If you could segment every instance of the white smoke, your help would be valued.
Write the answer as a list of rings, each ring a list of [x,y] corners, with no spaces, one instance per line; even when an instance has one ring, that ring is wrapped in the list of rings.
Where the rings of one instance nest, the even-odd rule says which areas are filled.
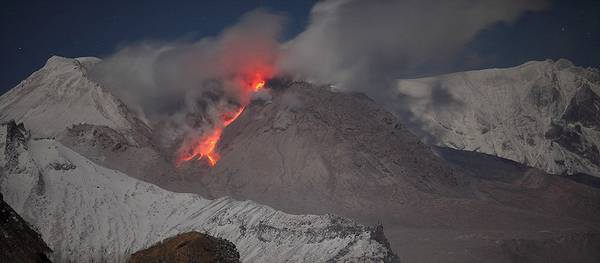
[[[332,83],[341,88],[363,91],[376,98],[383,89],[389,88],[388,83],[397,78],[423,74],[425,68],[449,63],[465,50],[468,43],[481,31],[497,23],[509,23],[515,20],[525,12],[540,10],[546,6],[546,0],[379,0],[375,1],[353,0],[330,0],[317,3],[311,11],[310,23],[306,30],[286,44],[281,70],[300,78]]]

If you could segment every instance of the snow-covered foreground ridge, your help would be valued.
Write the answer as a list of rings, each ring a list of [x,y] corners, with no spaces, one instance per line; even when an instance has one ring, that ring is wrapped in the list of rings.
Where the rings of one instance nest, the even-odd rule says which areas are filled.
[[[567,174],[584,173],[600,177],[600,73],[598,69],[577,67],[567,60],[552,60],[529,62],[513,68],[480,70],[455,73],[427,78],[398,80],[398,95],[404,98],[418,130],[430,136],[434,144],[465,150],[481,152],[509,159],[542,169],[553,174]]]
[[[380,228],[362,226],[347,219],[330,215],[290,215],[250,201],[237,201],[227,198],[208,200],[193,194],[174,193],[95,164],[52,139],[29,139],[23,127],[3,125],[0,134],[1,160],[0,189],[5,199],[17,212],[38,229],[44,239],[53,250],[53,260],[57,262],[124,262],[131,253],[178,233],[194,230],[229,240],[235,244],[244,262],[322,262],[331,260],[338,262],[386,262],[394,258]]]

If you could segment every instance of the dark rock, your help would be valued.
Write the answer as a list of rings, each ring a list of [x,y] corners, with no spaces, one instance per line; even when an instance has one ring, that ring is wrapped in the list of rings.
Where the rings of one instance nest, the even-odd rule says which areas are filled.
[[[529,91],[528,98],[531,103],[539,108],[543,108],[548,106],[556,102],[560,99],[560,93],[558,89],[554,86],[550,85],[545,85],[539,84],[541,85],[536,85]]]
[[[67,135],[74,139],[80,144],[87,144],[93,147],[98,147],[102,149],[106,149],[113,152],[122,152],[131,146],[124,135],[106,126],[93,125],[87,124],[78,124],[68,128]]]
[[[27,150],[27,141],[30,137],[30,132],[25,129],[23,123],[17,123],[13,120],[10,121],[3,123],[2,126],[5,126],[6,131],[6,135],[4,148],[4,152],[6,160],[6,167],[9,171],[18,165],[18,158],[19,154],[17,150],[20,146]]]
[[[47,256],[51,251],[49,247],[45,243],[37,232],[33,230],[31,226],[6,203],[0,193],[0,262],[26,263],[37,262],[50,262]]]
[[[582,157],[594,164],[600,165],[600,152],[597,145],[590,141],[587,137],[582,135],[580,126],[576,126],[568,125],[562,126],[555,124],[553,124],[550,130],[545,133],[545,137],[560,145],[565,149]]]
[[[48,164],[55,170],[71,170],[76,168],[76,166],[71,163],[67,162],[68,163],[54,163]]]
[[[569,123],[581,123],[585,127],[600,131],[600,98],[586,83],[585,86],[578,90],[574,97],[573,97],[562,118]]]

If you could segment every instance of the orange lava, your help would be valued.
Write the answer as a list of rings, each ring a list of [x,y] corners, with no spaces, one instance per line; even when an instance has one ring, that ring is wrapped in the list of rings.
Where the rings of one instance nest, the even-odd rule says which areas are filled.
[[[212,166],[216,165],[216,164],[219,159],[219,157],[215,150],[216,147],[221,135],[222,129],[215,129],[212,133],[203,135],[196,143],[197,143],[196,147],[191,152],[186,154],[182,154],[177,162],[177,166],[181,165],[182,163],[196,159],[201,159],[206,157],[209,165]]]
[[[225,113],[221,115],[220,121],[210,133],[204,134],[194,141],[195,147],[190,151],[180,150],[179,158],[176,162],[176,167],[188,161],[206,159],[208,163],[211,167],[216,165],[220,158],[219,154],[216,151],[216,147],[220,139],[223,129],[235,121],[245,109],[246,105],[241,105],[237,110]],[[264,78],[260,74],[255,74],[249,83],[250,83],[249,88],[251,88],[251,93],[256,92],[263,88],[265,84]]]

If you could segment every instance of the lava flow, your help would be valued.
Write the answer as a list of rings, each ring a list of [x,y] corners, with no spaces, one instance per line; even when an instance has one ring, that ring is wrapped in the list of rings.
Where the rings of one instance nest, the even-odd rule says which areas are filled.
[[[191,151],[180,151],[180,155],[175,166],[179,166],[185,162],[193,160],[199,160],[205,158],[210,166],[215,166],[220,158],[219,154],[216,151],[216,147],[220,139],[223,129],[231,124],[239,117],[246,107],[245,105],[241,105],[237,110],[222,114],[220,119],[221,123],[217,124],[211,132],[203,135],[193,143],[196,145]],[[253,93],[258,91],[264,87],[265,83],[264,79],[257,74],[250,82],[251,92]]]

